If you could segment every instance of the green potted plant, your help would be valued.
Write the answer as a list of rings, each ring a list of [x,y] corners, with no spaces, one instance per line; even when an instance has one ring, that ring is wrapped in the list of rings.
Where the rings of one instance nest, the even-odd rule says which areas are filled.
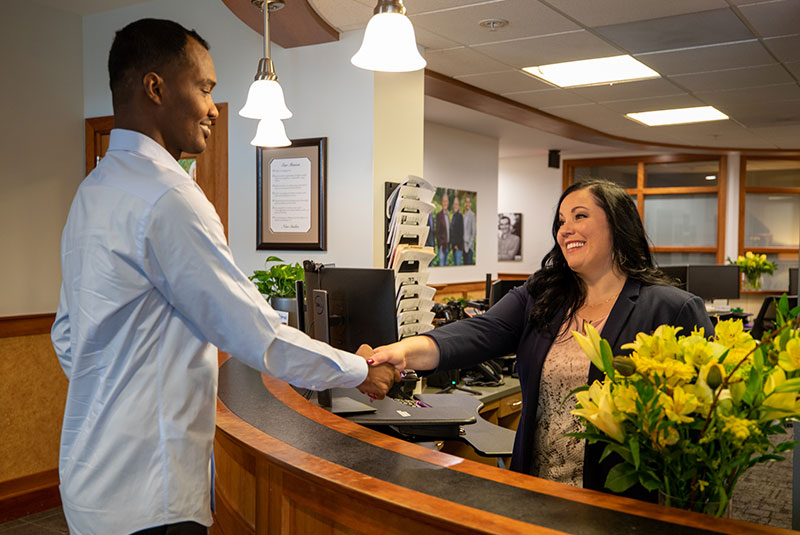
[[[288,264],[278,257],[270,256],[265,260],[265,270],[255,270],[253,275],[248,278],[255,283],[260,293],[266,297],[271,307],[277,311],[287,313],[284,319],[289,325],[297,327],[296,281],[304,281],[304,268],[298,263]],[[274,263],[271,267],[266,267],[270,262]]]

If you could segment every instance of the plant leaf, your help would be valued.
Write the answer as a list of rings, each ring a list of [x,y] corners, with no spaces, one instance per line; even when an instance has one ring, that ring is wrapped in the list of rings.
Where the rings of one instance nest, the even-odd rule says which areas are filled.
[[[629,445],[631,456],[633,461],[634,467],[638,470],[640,466],[640,458],[639,443],[636,437],[631,437],[629,441]]]
[[[627,463],[620,463],[613,467],[609,472],[605,482],[605,487],[614,492],[620,493],[627,490],[639,480],[635,467]]]
[[[600,343],[601,357],[603,364],[605,372],[612,381],[616,380],[615,379],[615,371],[613,367],[613,354],[610,345],[607,340],[601,339]]]

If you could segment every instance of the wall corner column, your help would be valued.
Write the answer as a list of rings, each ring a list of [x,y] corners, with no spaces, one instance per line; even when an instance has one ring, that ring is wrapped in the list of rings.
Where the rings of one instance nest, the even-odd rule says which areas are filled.
[[[373,267],[384,267],[384,221],[385,215],[384,182],[389,181],[401,181],[408,175],[423,176],[424,94],[424,70],[405,73],[374,73],[373,186]]]

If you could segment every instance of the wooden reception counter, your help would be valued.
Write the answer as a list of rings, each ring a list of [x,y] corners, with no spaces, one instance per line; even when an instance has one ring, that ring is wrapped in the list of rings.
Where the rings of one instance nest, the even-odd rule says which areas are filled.
[[[373,431],[332,414],[307,401],[284,382],[260,374],[232,358],[221,366],[215,447],[216,471],[215,485],[216,521],[211,534],[224,535],[257,534],[486,534],[561,533],[595,535],[612,533],[658,535],[707,534],[776,534],[790,531],[686,512],[550,482],[455,457]]]

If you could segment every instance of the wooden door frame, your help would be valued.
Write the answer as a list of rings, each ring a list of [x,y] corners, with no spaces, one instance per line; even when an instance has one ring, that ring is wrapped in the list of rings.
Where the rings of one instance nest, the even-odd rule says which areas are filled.
[[[228,236],[228,103],[216,103],[220,115],[212,123],[211,134],[207,140],[207,146],[204,152],[198,155],[182,154],[182,158],[197,157],[197,182],[215,208],[222,222],[227,239]],[[93,170],[107,148],[108,135],[114,126],[114,116],[105,116],[85,119],[85,167],[87,175]]]

